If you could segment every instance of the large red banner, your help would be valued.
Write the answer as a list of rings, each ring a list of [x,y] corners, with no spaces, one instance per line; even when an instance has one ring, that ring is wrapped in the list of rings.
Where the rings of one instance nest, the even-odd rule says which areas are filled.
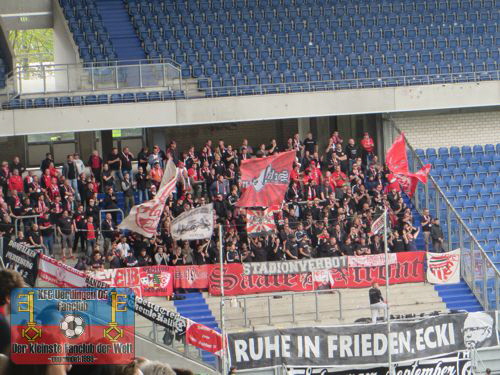
[[[243,271],[243,264],[226,264],[224,267],[224,289],[225,295],[237,295],[263,293],[285,291],[310,291],[314,289],[310,273],[294,274],[258,275],[245,275]],[[209,282],[209,292],[213,295],[220,295],[220,285],[221,277],[219,267],[214,267],[210,275]]]
[[[365,267],[350,267],[342,269],[330,269],[330,286],[332,289],[341,288],[362,288],[371,286],[372,282],[376,281],[381,285],[385,285],[385,265]],[[417,252],[406,252],[396,253],[397,258],[397,262],[389,264],[389,283],[393,284],[423,282],[425,279],[424,267],[425,251],[419,251]]]
[[[289,291],[308,291],[328,286],[333,289],[340,288],[362,288],[371,286],[374,280],[385,286],[385,265],[358,267],[345,267],[312,273],[265,275],[244,275],[242,264],[230,264],[224,266],[224,290],[226,295],[237,295]],[[390,280],[391,284],[423,282],[425,280],[424,265],[425,252],[405,252],[396,254],[397,261],[389,265]],[[219,268],[214,266],[209,279],[209,292],[213,295],[220,295],[220,283],[221,277]]]
[[[276,205],[281,205],[290,181],[290,175],[295,157],[295,151],[288,151],[265,158],[243,160],[240,168],[243,191],[241,196],[237,203],[238,207],[270,207]]]

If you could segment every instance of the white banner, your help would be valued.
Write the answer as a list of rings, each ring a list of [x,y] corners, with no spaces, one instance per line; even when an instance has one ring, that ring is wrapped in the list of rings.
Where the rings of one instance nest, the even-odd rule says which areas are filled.
[[[50,257],[40,253],[38,272],[39,279],[64,288],[70,287],[73,288],[79,288],[86,287],[86,274]]]
[[[176,240],[193,240],[210,238],[213,233],[214,220],[213,208],[213,204],[207,204],[188,211],[184,212],[173,220],[171,226],[171,235]]]
[[[460,282],[460,248],[446,253],[427,253],[427,282],[434,284],[452,284]]]
[[[385,265],[385,252],[380,254],[369,255],[359,256],[348,256],[348,267],[376,267]],[[388,265],[395,264],[398,262],[396,253],[388,253]]]
[[[138,233],[148,238],[152,237],[156,234],[159,221],[163,212],[166,200],[172,191],[175,189],[177,181],[176,177],[177,173],[177,169],[172,160],[169,160],[165,169],[160,187],[155,197],[147,202],[132,207],[128,216],[119,224],[118,228],[123,229],[127,229]]]

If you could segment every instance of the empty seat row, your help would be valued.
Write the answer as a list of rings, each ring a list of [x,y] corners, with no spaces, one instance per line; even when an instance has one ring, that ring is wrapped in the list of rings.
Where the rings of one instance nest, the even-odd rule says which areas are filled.
[[[45,98],[23,99],[13,99],[3,104],[2,109],[18,109],[43,108],[73,106],[101,104],[124,103],[156,101],[162,101],[184,99],[186,98],[185,91],[179,90],[160,92],[156,91],[147,92],[104,94],[96,95],[74,96],[53,97]]]

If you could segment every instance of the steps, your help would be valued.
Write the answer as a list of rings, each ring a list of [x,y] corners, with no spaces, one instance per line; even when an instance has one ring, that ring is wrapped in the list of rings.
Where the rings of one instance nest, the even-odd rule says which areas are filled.
[[[123,0],[96,0],[96,4],[104,26],[109,34],[109,38],[117,54],[118,60],[141,60],[146,58],[144,50],[131,22]]]
[[[185,317],[190,319],[195,322],[203,324],[208,327],[220,332],[219,326],[203,296],[202,293],[194,292],[181,295],[186,299],[178,300],[174,300],[174,305],[178,312]],[[215,366],[217,358],[211,352],[201,351],[201,357],[204,362]]]
[[[225,321],[228,332],[246,331],[256,329],[268,329],[273,326],[282,328],[326,324],[332,325],[354,323],[357,319],[370,317],[368,297],[368,287],[359,289],[341,289],[343,320],[340,319],[340,313],[338,296],[334,291],[319,294],[317,301],[319,314],[317,322],[315,309],[316,301],[313,293],[303,294],[298,293],[294,294],[295,316],[295,322],[292,313],[292,295],[283,295],[277,298],[267,294],[254,295],[247,300],[246,316],[247,324],[245,328],[245,315],[243,299],[232,299],[225,304]],[[390,288],[390,311],[392,315],[405,314],[417,314],[438,311],[446,312],[447,308],[432,285],[421,283],[393,285]],[[206,300],[217,319],[219,318],[219,299],[206,295]],[[268,311],[268,303],[271,303],[271,324],[269,324]],[[382,294],[385,295],[385,288],[381,287]],[[411,295],[408,290],[412,291]]]
[[[437,292],[442,299],[448,309],[466,310],[467,312],[482,311],[484,310],[466,283],[462,280],[459,284],[445,285],[435,285],[434,287]]]

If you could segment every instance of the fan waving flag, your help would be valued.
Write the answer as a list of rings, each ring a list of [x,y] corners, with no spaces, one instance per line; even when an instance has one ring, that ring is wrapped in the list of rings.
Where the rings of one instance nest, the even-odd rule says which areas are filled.
[[[249,236],[256,236],[266,234],[266,233],[275,231],[276,227],[274,216],[274,211],[267,209],[262,210],[260,209],[247,209],[246,215],[247,217],[247,232]]]
[[[295,157],[295,151],[288,151],[266,158],[243,160],[240,168],[243,191],[241,196],[236,205],[239,207],[268,207],[281,204],[289,184],[290,179],[290,175]]]
[[[134,206],[130,211],[129,215],[119,224],[118,229],[127,229],[138,233],[150,239],[156,233],[159,221],[163,212],[166,201],[171,192],[175,189],[177,181],[177,169],[172,160],[169,160],[166,167],[159,190],[153,199],[139,205]]]
[[[404,135],[402,132],[396,139],[389,149],[386,154],[386,162],[387,166],[392,173],[392,175],[397,181],[401,187],[401,188],[409,197],[413,196],[419,181],[426,185],[431,166],[430,164],[424,165],[417,173],[410,173],[408,165],[408,159],[406,151],[406,145]]]

